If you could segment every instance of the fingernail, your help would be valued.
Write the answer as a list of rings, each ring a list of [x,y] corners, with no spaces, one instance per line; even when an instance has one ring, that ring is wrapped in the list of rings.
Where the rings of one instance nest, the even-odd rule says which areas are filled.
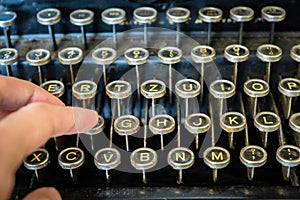
[[[95,111],[87,109],[81,108],[76,108],[78,107],[74,108],[73,109],[75,126],[73,128],[69,133],[79,133],[87,131],[91,129],[97,124],[98,120],[98,113]]]

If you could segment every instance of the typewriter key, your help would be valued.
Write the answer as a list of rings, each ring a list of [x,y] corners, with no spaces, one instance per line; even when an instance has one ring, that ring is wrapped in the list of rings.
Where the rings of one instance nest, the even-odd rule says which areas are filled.
[[[263,166],[266,163],[267,159],[267,152],[261,147],[253,145],[251,145],[243,148],[240,152],[240,160],[247,168],[247,176],[250,182],[251,181],[252,181],[254,177],[254,170],[255,168]]]
[[[169,64],[169,101],[172,106],[172,64],[175,64],[181,61],[183,55],[181,50],[179,48],[173,47],[165,47],[161,49],[160,49],[158,53],[158,56],[161,62],[165,64]]]
[[[133,13],[134,19],[136,21],[139,23],[144,24],[144,43],[146,46],[148,42],[147,37],[147,24],[150,24],[157,20],[157,13],[156,9],[149,7],[141,7],[136,9],[135,9]]]
[[[177,95],[181,98],[185,99],[185,115],[187,118],[189,111],[189,103],[188,99],[191,98],[193,98],[199,95],[200,93],[200,87],[201,89],[200,83],[192,79],[182,79],[175,84],[175,91]]]
[[[297,62],[298,62],[298,68],[297,77],[300,78],[300,45],[296,45],[292,47],[290,51],[290,54],[291,58]]]
[[[101,15],[102,19],[103,22],[109,25],[112,25],[113,31],[113,42],[116,48],[117,45],[116,30],[116,25],[118,24],[122,24],[126,19],[126,13],[123,9],[117,8],[111,8],[104,10]]]
[[[267,111],[265,112],[261,112],[256,115],[254,119],[254,124],[257,129],[262,132],[262,138],[263,144],[266,149],[267,146],[267,142],[268,132],[272,132],[277,131],[280,127],[281,122],[280,117],[276,114],[272,112],[267,112]]]
[[[249,51],[247,47],[241,45],[235,44],[234,44],[226,47],[224,51],[224,57],[229,61],[233,63],[234,63],[233,78],[233,82],[236,86],[237,77],[238,73],[238,63],[246,61],[249,57]]]
[[[70,21],[73,25],[80,26],[81,30],[82,44],[83,44],[85,49],[87,49],[87,44],[86,31],[85,26],[90,24],[93,22],[94,18],[94,12],[90,10],[84,9],[74,10],[70,15]]]
[[[156,115],[149,119],[149,127],[153,134],[157,135],[161,135],[161,150],[165,149],[164,148],[163,137],[164,134],[168,134],[174,131],[175,127],[175,122],[174,118],[168,115],[164,114],[159,114],[161,115]]]
[[[70,170],[70,174],[73,181],[74,182],[75,182],[77,178],[73,172],[73,170],[78,168],[83,164],[85,160],[85,156],[83,151],[81,149],[74,147],[69,147],[71,148],[67,148],[60,152],[58,156],[58,162],[62,169],[66,169]]]
[[[119,116],[114,122],[114,126],[115,132],[122,136],[125,136],[126,142],[126,150],[129,151],[129,145],[128,136],[131,135],[132,135],[138,132],[140,127],[140,122],[138,118],[132,115],[122,115],[124,116]]]
[[[155,114],[155,99],[163,97],[166,92],[166,87],[165,83],[159,80],[150,80],[143,82],[141,85],[141,93],[144,97],[148,99],[152,99],[152,116],[156,115]]]
[[[29,65],[36,66],[38,67],[39,81],[40,84],[44,83],[43,82],[43,74],[41,68],[41,66],[48,64],[51,60],[51,58],[50,51],[45,49],[36,49],[29,51],[26,55],[26,59],[29,64]]]
[[[6,66],[6,70],[7,76],[10,76],[11,74],[11,65],[18,61],[18,51],[16,49],[10,48],[2,48],[4,49],[0,49],[0,65],[4,65]]]
[[[294,131],[294,136],[296,145],[299,146],[300,146],[300,113],[295,113],[292,115],[291,116],[289,120],[289,124],[290,128]]]
[[[168,163],[173,169],[178,170],[179,170],[179,178],[177,182],[178,184],[182,184],[182,170],[190,168],[194,163],[195,158],[194,154],[190,149],[182,147],[178,147],[173,149],[168,153],[168,159],[167,157]]]
[[[179,47],[180,43],[180,35],[179,37],[180,29],[180,23],[184,23],[188,21],[190,17],[190,11],[188,9],[180,7],[175,7],[167,10],[166,14],[168,19],[171,24],[176,23],[177,28],[176,33],[176,46]]]
[[[119,80],[109,83],[106,87],[106,93],[109,97],[109,98],[113,99],[117,99],[118,115],[119,116],[121,116],[121,99],[122,99],[126,98],[130,96],[132,92],[131,88],[131,84],[129,82],[120,80]]]
[[[77,64],[81,62],[83,58],[83,53],[81,49],[76,47],[69,47],[62,50],[58,53],[58,58],[61,64],[65,65],[69,65],[70,70],[70,74],[72,86],[74,84],[75,80],[73,69],[73,65]]]
[[[300,163],[300,148],[292,145],[283,145],[279,147],[276,152],[276,158],[278,162],[282,165],[282,172],[284,180],[288,180],[290,176],[290,169],[299,165]]]
[[[265,81],[269,83],[270,77],[270,73],[271,63],[273,62],[277,62],[281,59],[282,53],[282,52],[281,48],[275,45],[269,44],[265,44],[263,45],[262,45],[257,48],[257,52],[256,54],[258,58],[262,61],[267,63],[266,70],[266,76]]]
[[[220,123],[221,128],[227,132],[228,132],[229,146],[232,150],[234,148],[233,141],[233,135],[235,132],[239,132],[245,129],[246,123],[246,119],[244,115],[238,112],[227,112],[221,116]]]
[[[253,9],[252,9],[248,7],[242,6],[238,6],[231,9],[230,10],[230,18],[235,21],[240,23],[239,31],[239,35],[238,44],[242,45],[243,34],[243,30],[244,22],[246,22],[251,21],[254,17],[254,13]]]
[[[213,181],[216,182],[217,180],[217,170],[220,169],[224,168],[229,164],[230,160],[230,155],[228,151],[224,148],[220,147],[213,146],[215,147],[210,147],[205,150],[203,154],[204,162],[207,165],[211,168],[213,169]]]
[[[262,8],[261,13],[262,18],[267,21],[272,23],[271,24],[270,39],[269,38],[271,45],[274,41],[274,36],[275,26],[275,22],[280,22],[284,20],[286,16],[286,12],[283,8],[275,6],[265,6],[267,7]]]
[[[205,133],[209,130],[211,125],[211,121],[209,117],[205,114],[201,113],[196,113],[189,115],[186,119],[184,124],[186,129],[192,134],[193,134],[197,137],[195,139],[196,145],[196,149],[200,148],[199,147],[199,134],[201,133]]]
[[[84,134],[89,135],[90,135],[91,148],[94,152],[94,141],[93,136],[100,133],[104,130],[105,121],[104,121],[103,117],[99,116],[98,117],[98,123],[91,129],[85,132]]]
[[[26,158],[23,162],[25,167],[29,170],[34,170],[35,172],[36,177],[39,182],[39,177],[38,172],[37,170],[41,169],[47,166],[49,162],[49,154],[47,150],[45,149],[39,148],[41,149],[38,149],[34,152],[28,156]]]
[[[269,85],[266,81],[259,79],[250,79],[244,83],[244,91],[251,99],[250,104],[252,117],[254,118],[256,116],[257,108],[257,98],[259,97],[263,97],[267,96],[270,90]],[[253,99],[254,97],[254,101]]]
[[[285,118],[288,119],[291,113],[292,98],[294,97],[298,97],[300,94],[300,82],[298,79],[292,78],[287,78],[283,79],[279,82],[278,89],[283,95],[283,109]]]
[[[211,42],[211,35],[212,23],[214,23],[218,22],[222,20],[223,11],[221,9],[213,7],[203,7],[205,8],[201,8],[198,13],[199,13],[199,16],[202,21],[208,23],[208,32],[207,45],[210,46]]]
[[[48,30],[50,37],[51,42],[53,46],[54,52],[57,48],[57,44],[56,43],[54,29],[54,25],[61,21],[61,11],[55,8],[48,8],[42,10],[37,13],[37,20],[40,24],[48,26]]]
[[[141,148],[139,148],[133,151],[131,154],[130,158],[131,164],[134,168],[138,170],[142,170],[143,174],[143,181],[146,185],[147,181],[146,178],[145,171],[152,168],[156,165],[158,161],[157,157],[157,153],[153,149],[145,147]]]
[[[17,16],[18,15],[14,12],[10,11],[3,11],[1,12],[0,13],[0,27],[2,27],[4,32],[6,48],[8,48],[12,47],[10,33],[11,27],[14,23]]]
[[[101,65],[102,65],[103,75],[103,79],[104,85],[105,87],[107,82],[106,73],[106,65],[109,65],[114,62],[117,58],[117,53],[114,49],[106,47],[102,47],[104,48],[99,48],[95,50],[92,54],[92,58],[95,63]]]
[[[111,148],[104,148],[97,151],[94,157],[94,163],[97,168],[101,170],[105,170],[106,172],[106,178],[109,183],[111,179],[108,171],[117,168],[121,163],[121,157],[120,153],[117,149]]]

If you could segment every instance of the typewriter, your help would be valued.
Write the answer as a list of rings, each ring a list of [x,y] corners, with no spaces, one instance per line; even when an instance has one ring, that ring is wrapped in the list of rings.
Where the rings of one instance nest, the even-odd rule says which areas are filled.
[[[66,105],[84,107],[99,112],[99,122],[94,128],[84,133],[50,139],[45,145],[28,156],[16,174],[16,183],[11,199],[20,199],[36,188],[50,186],[57,188],[64,199],[257,199],[298,199],[300,195],[299,185],[300,143],[300,79],[299,10],[300,2],[294,0],[250,1],[142,0],[86,1],[30,0],[0,0],[0,26],[2,30],[0,56],[0,74],[16,77],[33,82],[64,101]]]

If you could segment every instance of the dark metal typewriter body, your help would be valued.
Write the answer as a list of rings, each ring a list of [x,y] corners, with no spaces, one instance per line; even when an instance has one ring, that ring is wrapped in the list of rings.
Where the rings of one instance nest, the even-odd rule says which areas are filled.
[[[299,94],[300,88],[298,62],[300,62],[300,47],[294,46],[299,44],[300,35],[299,14],[300,2],[292,0],[277,1],[177,1],[96,1],[92,0],[76,1],[1,0],[0,5],[1,14],[0,18],[1,26],[8,37],[3,36],[0,42],[1,48],[11,47],[17,50],[19,59],[11,59],[9,63],[5,62],[15,52],[2,50],[0,73],[31,81],[39,85],[48,81],[56,80],[64,83],[64,92],[60,97],[67,105],[82,106],[97,110],[105,124],[99,133],[94,135],[82,134],[77,147],[84,152],[85,160],[78,160],[77,166],[67,166],[67,160],[72,161],[78,150],[61,151],[77,145],[77,136],[66,136],[49,140],[41,150],[25,160],[16,175],[16,183],[11,199],[20,199],[33,189],[44,186],[54,186],[61,192],[63,199],[164,199],[251,198],[298,199],[300,195],[299,185],[300,155],[299,145],[300,123],[297,114],[300,110]],[[109,146],[112,132],[112,147],[119,150],[121,158],[105,170],[101,170],[95,164],[94,155],[98,151]],[[160,97],[147,99],[142,84],[149,80],[161,80],[167,88]],[[132,165],[135,159],[146,159],[151,154],[138,154],[137,158],[131,158],[133,151],[146,146],[157,153],[157,161],[142,167],[136,163]],[[185,123],[191,113],[203,113],[211,119],[210,127],[189,127]],[[104,84],[108,85],[117,80],[126,81],[131,84],[131,92],[121,97],[112,90],[109,94]],[[166,114],[174,119],[174,124],[162,133],[161,127],[156,127],[150,121],[160,123],[154,119],[152,107],[155,98],[154,115]],[[97,88],[89,99],[76,90],[75,84],[82,80],[96,82]],[[157,17],[146,22],[133,15],[135,9],[148,6],[156,9]],[[133,115],[123,118],[131,123],[139,123],[139,130],[117,130],[112,121],[116,121],[120,115]],[[49,8],[60,9],[60,18],[53,21],[37,20],[37,12]],[[230,15],[230,10],[238,6],[246,6],[254,10],[254,15],[241,19]],[[127,63],[143,53],[141,49],[136,49],[124,56],[125,51],[134,47],[145,48],[150,55],[146,63],[137,64]],[[100,57],[96,63],[92,55],[99,47],[109,47],[116,50],[116,58],[106,62],[101,59],[114,53],[100,50]],[[80,21],[80,17],[90,13],[77,13],[79,19],[70,22],[70,14],[77,9],[87,9],[93,12],[93,17]],[[180,80],[184,80],[195,87],[192,94],[186,89],[180,90]],[[45,165],[34,165],[47,156],[41,157],[44,148],[50,154]],[[178,146],[185,147],[185,153],[178,153],[168,157],[169,152]],[[104,11],[110,8],[120,8],[126,12],[126,17],[122,19],[120,10],[109,10],[105,20]],[[11,23],[3,23],[13,17],[3,11],[14,11],[18,17]],[[199,10],[211,6],[223,10],[222,15],[212,8],[202,11],[203,17],[199,16]],[[251,11],[240,8],[236,15],[251,15]],[[279,6],[268,8],[265,12],[271,15],[262,17],[261,9],[267,6]],[[82,57],[70,61],[73,55],[77,56],[81,53],[76,48],[82,49]],[[177,49],[182,50],[183,58],[173,59],[180,53]],[[106,66],[106,78],[102,75],[103,66]],[[189,9],[190,15],[185,10],[175,10],[180,7]],[[199,148],[194,144],[198,133]],[[54,33],[55,45],[48,31]],[[213,145],[220,148],[206,152]],[[204,71],[204,81],[201,82],[202,66]],[[147,35],[148,45],[145,44],[144,30]],[[151,15],[152,10],[139,13]],[[146,126],[147,141],[143,140]],[[207,45],[215,49],[215,56],[212,51]],[[112,27],[116,32],[116,37],[113,36]],[[172,99],[168,96],[172,88]],[[126,129],[124,122],[120,129]],[[139,78],[135,70],[139,69]],[[67,51],[69,46],[75,48]],[[173,82],[170,88],[169,79]],[[118,20],[110,19],[117,16]],[[176,8],[172,13],[170,8]],[[169,74],[169,68],[174,69]]]

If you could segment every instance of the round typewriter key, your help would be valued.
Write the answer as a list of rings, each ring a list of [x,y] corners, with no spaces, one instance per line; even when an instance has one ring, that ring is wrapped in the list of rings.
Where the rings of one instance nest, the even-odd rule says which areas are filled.
[[[52,80],[50,81],[45,82],[39,86],[41,87],[50,93],[59,98],[63,95],[65,91],[65,87],[64,84],[60,81],[55,80]]]
[[[278,89],[284,96],[282,97],[284,98],[283,103],[283,108],[284,114],[286,119],[288,119],[291,113],[292,98],[294,97],[298,97],[300,94],[300,82],[298,79],[292,78],[287,78],[283,79],[279,82]]]
[[[53,47],[54,50],[58,49],[57,48],[56,39],[55,41],[54,25],[58,23],[61,19],[61,14],[60,10],[59,10],[55,8],[48,8],[42,10],[37,13],[37,20],[40,24],[48,26],[48,30]]]
[[[300,77],[300,45],[296,45],[292,47],[290,51],[290,54],[291,58],[297,62],[298,62],[298,68],[297,77]]]
[[[234,63],[233,78],[233,83],[236,85],[238,67],[238,63],[246,61],[249,57],[249,52],[248,48],[242,45],[234,44],[226,47],[224,51],[224,57],[229,61],[233,63]]]
[[[272,112],[267,112],[267,111],[265,112],[261,112],[256,115],[254,119],[254,124],[257,129],[262,132],[262,138],[263,144],[266,149],[267,146],[267,142],[268,132],[273,132],[279,129],[280,127],[281,122],[280,117],[276,114]]]
[[[194,163],[195,159],[194,153],[189,149],[187,148],[182,147],[178,147],[173,149],[168,153],[168,159],[167,157],[168,163],[173,169],[178,170],[179,170],[179,178],[177,182],[178,184],[182,184],[182,170],[190,168]]]
[[[235,21],[240,23],[239,34],[239,38],[238,43],[241,44],[242,44],[242,40],[243,30],[244,22],[246,22],[251,21],[254,17],[254,13],[253,9],[252,9],[248,7],[242,6],[238,6],[231,9],[230,10],[230,18]]]
[[[84,133],[84,134],[89,135],[90,135],[91,148],[93,152],[94,150],[94,140],[93,136],[102,132],[105,126],[104,127],[105,123],[105,122],[103,118],[103,116],[102,118],[99,114],[98,119],[98,123],[91,129],[85,132]]]
[[[94,12],[90,10],[84,9],[74,10],[70,15],[70,21],[73,25],[80,26],[81,30],[81,32],[82,42],[85,48],[86,50],[87,48],[87,44],[86,31],[85,26],[90,24],[93,22],[94,18]]]
[[[110,25],[112,25],[113,29],[113,41],[116,47],[117,44],[116,31],[116,25],[119,24],[123,23],[126,19],[126,13],[123,9],[117,8],[111,8],[104,10],[101,15],[102,21],[107,24]]]
[[[6,70],[7,76],[10,76],[11,72],[11,65],[18,61],[18,51],[16,49],[10,48],[2,48],[4,49],[0,49],[0,65],[4,65],[6,66]]]
[[[250,182],[251,181],[252,181],[254,177],[254,170],[255,168],[263,166],[266,162],[267,160],[267,152],[261,147],[253,145],[251,145],[243,148],[240,152],[240,160],[247,168],[247,176]]]
[[[186,129],[192,134],[196,135],[196,140],[195,138],[196,145],[196,149],[200,148],[199,147],[199,134],[202,133],[206,133],[209,129],[211,125],[211,121],[209,117],[205,114],[201,113],[196,113],[189,115],[186,119],[184,124]]]
[[[211,168],[213,169],[213,181],[216,182],[217,180],[217,170],[220,169],[224,168],[229,164],[230,160],[230,155],[228,151],[224,148],[215,146],[214,147],[210,147],[205,150],[203,154],[204,162],[207,165]]]
[[[141,93],[144,97],[148,99],[152,99],[152,116],[156,115],[155,114],[155,99],[163,97],[166,92],[166,87],[165,83],[159,80],[150,80],[143,82],[141,85]]]
[[[23,162],[25,167],[29,170],[34,170],[37,180],[39,180],[38,172],[37,170],[41,169],[47,166],[49,162],[49,154],[47,150],[45,149],[39,148],[41,149],[38,149],[34,152],[28,156],[27,156]]]
[[[245,129],[246,123],[246,119],[244,115],[238,112],[228,112],[226,113],[225,113],[221,116],[220,123],[221,128],[227,132],[228,132],[229,146],[232,150],[234,148],[233,141],[233,135],[235,132],[239,132]]]
[[[286,12],[283,8],[275,6],[265,6],[267,7],[262,8],[261,13],[262,18],[267,21],[270,22],[271,22],[270,41],[271,45],[272,44],[274,40],[275,22],[280,22],[284,20],[286,16]]]
[[[145,147],[143,148],[139,148],[133,151],[131,154],[130,158],[131,164],[134,168],[138,170],[142,170],[143,174],[143,181],[145,184],[147,183],[146,178],[145,171],[152,168],[157,164],[158,160],[156,151],[155,151],[152,149]]]
[[[188,21],[190,17],[190,11],[188,9],[180,7],[175,7],[167,10],[166,14],[168,19],[170,23],[176,23],[177,27],[176,34],[176,45],[179,46],[180,42],[180,35],[179,37],[180,29],[180,23],[184,23]]]
[[[300,151],[299,147],[291,145],[285,145],[281,146],[277,149],[276,156],[277,161],[282,165],[282,171],[284,180],[288,180],[290,176],[290,168],[298,166],[300,163]]]
[[[94,163],[97,168],[101,170],[105,170],[106,172],[106,177],[107,181],[110,181],[110,177],[108,171],[116,168],[121,164],[121,157],[120,153],[117,149],[111,148],[103,148],[96,152],[95,156],[94,157]]]
[[[151,24],[152,22],[156,21],[157,17],[157,13],[156,9],[155,9],[151,7],[142,7],[135,9],[133,13],[134,19],[136,21],[139,23],[144,24],[144,44],[147,45],[147,24]]]
[[[70,69],[71,82],[73,85],[75,81],[73,69],[73,65],[77,64],[81,62],[83,58],[83,53],[81,49],[76,47],[69,47],[62,50],[58,53],[58,58],[61,64],[65,65],[69,65]]]
[[[117,133],[122,136],[125,136],[126,142],[126,150],[129,151],[129,145],[128,136],[131,135],[132,135],[138,132],[140,127],[140,122],[138,118],[132,115],[125,115],[118,117],[114,122],[114,128],[116,132]]]
[[[4,32],[5,38],[6,49],[12,47],[10,33],[11,27],[14,23],[17,16],[18,15],[14,12],[10,11],[1,11],[0,14],[0,27],[2,27]]]
[[[111,82],[107,85],[106,86],[106,93],[109,97],[109,98],[113,99],[117,99],[118,112],[118,116],[121,116],[121,99],[122,99],[126,98],[130,96],[132,92],[131,85],[129,82],[120,80],[119,80]]]
[[[178,96],[184,99],[185,99],[185,104],[186,118],[188,115],[189,109],[188,105],[189,105],[188,99],[191,98],[193,98],[199,95],[200,94],[200,90],[201,88],[200,83],[192,79],[183,79],[179,81],[175,84],[175,91]]]
[[[251,114],[253,118],[256,116],[257,108],[257,98],[259,97],[263,97],[267,96],[270,90],[269,85],[266,81],[259,79],[250,79],[244,83],[244,88],[243,86],[244,91],[251,99],[250,104],[251,110]],[[253,99],[254,97],[254,101]]]
[[[38,67],[39,81],[40,84],[44,83],[43,82],[43,74],[41,68],[41,66],[48,64],[51,60],[51,58],[50,51],[49,51],[45,49],[36,49],[29,51],[26,55],[26,59],[29,65],[36,66]]]
[[[161,115],[156,115],[152,117],[149,121],[149,127],[153,134],[157,135],[161,135],[161,147],[162,151],[164,149],[163,136],[164,134],[168,134],[174,131],[175,127],[175,121],[173,117],[165,114],[159,114]]]
[[[296,142],[297,146],[300,146],[300,113],[295,113],[292,115],[291,116],[289,120],[289,124],[290,128],[294,131],[295,144]]]
[[[203,7],[205,8],[201,8],[198,13],[199,13],[199,16],[202,21],[208,23],[208,38],[207,45],[210,45],[211,43],[211,26],[212,24],[210,23],[215,23],[221,21],[222,19],[223,11],[221,9],[213,7]]]
[[[266,78],[265,78],[268,83],[269,83],[270,77],[270,73],[271,63],[273,62],[277,62],[281,59],[282,53],[282,52],[281,48],[275,45],[269,44],[266,44],[259,46],[256,54],[258,58],[262,61],[267,63],[266,70]]]
[[[85,160],[85,156],[83,151],[81,149],[74,147],[69,147],[71,148],[67,148],[60,152],[58,156],[58,162],[62,169],[66,169],[70,170],[70,174],[73,181],[74,183],[76,180],[76,178],[73,173],[73,170],[78,168],[83,164]]]

